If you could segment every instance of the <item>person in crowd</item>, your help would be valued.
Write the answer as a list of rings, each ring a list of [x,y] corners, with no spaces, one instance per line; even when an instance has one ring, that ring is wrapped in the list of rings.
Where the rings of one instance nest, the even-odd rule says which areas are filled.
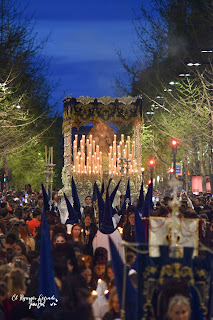
[[[43,198],[42,194],[39,194],[37,198],[38,199],[37,201],[37,205],[42,211],[43,209]]]
[[[54,237],[53,242],[55,244],[62,244],[67,242],[67,237],[65,233],[59,233]]]
[[[109,311],[104,315],[102,319],[105,320],[112,320],[119,319],[120,317],[120,308],[118,294],[116,289],[113,289],[110,293],[108,305],[108,309]]]
[[[90,291],[91,292],[94,290],[96,290],[97,286],[96,282],[92,279],[92,270],[84,265],[84,266],[81,267],[80,270],[81,275],[85,278],[87,285],[87,287]]]
[[[191,309],[189,299],[184,296],[180,295],[177,295],[170,299],[168,309],[168,318],[171,320],[189,320],[190,318]]]
[[[15,234],[12,233],[8,233],[7,237],[6,235],[5,247],[8,248],[14,249],[18,240]]]
[[[123,229],[123,240],[127,241],[128,242],[135,242],[135,217],[134,212],[129,212],[128,217],[128,221],[125,225]]]
[[[36,227],[40,226],[41,224],[41,218],[42,212],[40,208],[38,207],[36,207],[33,213],[33,219],[31,221],[27,221],[27,225],[29,226],[30,234],[33,235],[34,229]]]
[[[35,242],[35,250],[38,251],[40,250],[41,234],[41,227],[39,226],[40,227],[35,227],[33,233],[33,235],[32,235]]]
[[[83,250],[84,254],[93,255],[93,249],[92,242],[98,229],[97,230],[97,226],[93,223],[92,224],[92,219],[90,215],[91,214],[86,214],[83,226],[83,230],[84,244]]]
[[[106,249],[102,247],[97,247],[99,248],[96,248],[93,259],[93,277],[95,280],[97,284],[98,280],[99,279],[101,279],[102,280],[104,276],[105,275],[108,258],[108,253]]]
[[[91,195],[90,197],[89,195],[85,197],[85,205],[82,207],[81,208],[82,220],[84,220],[86,213],[89,213],[93,222],[94,222],[95,214],[94,210],[92,206],[92,200]]]
[[[37,196],[35,192],[32,192],[31,194],[30,201],[30,205],[33,210],[37,204]]]
[[[114,279],[114,273],[112,267],[112,265],[109,261],[106,268],[106,271],[103,277],[103,279],[98,279],[97,291],[98,295],[99,296],[104,295],[104,293],[105,291],[110,289],[111,288],[111,284]]]
[[[0,319],[2,320],[6,320],[5,313],[4,305],[4,301],[7,299],[8,291],[8,287],[6,283],[2,281],[0,281]]]
[[[15,248],[16,255],[26,255],[27,253],[27,251],[26,246],[24,242],[20,240],[19,239],[16,243]]]
[[[20,226],[19,233],[20,231],[19,238],[23,240],[26,246],[28,251],[34,251],[35,249],[35,241],[32,236],[31,238],[29,227],[28,224],[23,224]]]
[[[72,226],[71,235],[71,237],[70,237],[72,245],[74,246],[72,247],[78,247],[83,253],[83,235],[81,231],[81,227],[80,224],[76,223]]]

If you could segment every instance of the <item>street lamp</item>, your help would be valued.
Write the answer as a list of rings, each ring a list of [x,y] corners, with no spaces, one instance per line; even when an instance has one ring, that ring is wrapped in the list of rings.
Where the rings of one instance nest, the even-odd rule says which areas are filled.
[[[150,159],[149,161],[150,171],[151,177],[151,181],[153,181],[153,173],[154,169],[155,161],[154,159]]]
[[[172,176],[174,173],[174,168],[170,168],[169,173],[170,171],[170,181],[172,177]]]
[[[176,161],[177,147],[178,143],[177,140],[173,139],[171,142],[173,155],[173,171],[174,169],[173,173],[175,177],[176,175]]]
[[[144,176],[145,168],[143,167],[141,167],[142,181],[143,183],[144,181]]]

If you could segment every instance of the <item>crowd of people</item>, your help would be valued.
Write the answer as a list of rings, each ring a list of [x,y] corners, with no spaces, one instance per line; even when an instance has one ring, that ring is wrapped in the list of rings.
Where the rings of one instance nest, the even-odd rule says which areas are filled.
[[[89,195],[85,199],[85,205],[81,209],[81,215],[82,219],[73,225],[71,231],[67,233],[67,225],[61,223],[60,210],[60,199],[57,192],[53,192],[51,210],[46,213],[49,229],[49,233],[52,245],[52,258],[54,270],[55,282],[57,286],[59,298],[56,309],[45,309],[41,314],[36,307],[29,308],[29,302],[19,297],[37,297],[38,293],[41,235],[41,221],[43,206],[42,190],[34,192],[28,184],[26,192],[16,192],[12,190],[1,193],[0,212],[0,320],[14,320],[47,319],[51,315],[51,319],[80,319],[109,320],[120,319],[120,308],[118,294],[112,265],[108,258],[107,250],[103,247],[98,247],[94,252],[93,245],[93,240],[98,230],[97,215],[92,206],[92,199]],[[200,240],[204,245],[213,248],[213,201],[210,195],[202,195],[198,196],[185,194],[180,194],[180,216],[200,219]],[[128,206],[120,216],[117,226],[121,231],[121,237],[128,242],[135,242],[135,225],[134,206]],[[172,320],[185,319],[190,319],[190,306],[186,297],[179,295],[171,299],[168,307],[167,318]],[[168,217],[171,213],[170,203],[173,199],[169,196],[162,196],[162,200],[156,201],[150,213],[151,216]],[[137,289],[137,272],[131,268],[137,255],[130,249],[125,256],[132,285]],[[183,316],[178,318],[178,314]]]

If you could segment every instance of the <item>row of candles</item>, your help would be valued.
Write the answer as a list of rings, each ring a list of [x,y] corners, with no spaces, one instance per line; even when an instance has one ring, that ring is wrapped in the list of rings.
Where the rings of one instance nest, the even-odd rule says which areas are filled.
[[[124,141],[124,134],[121,134],[121,141],[117,144],[116,139],[116,135],[114,135],[114,138],[113,145],[109,147],[108,160],[109,158],[109,175],[121,175],[121,161],[124,161],[119,159],[124,159],[129,161],[129,166],[128,164],[129,170],[129,175],[132,175],[133,173],[137,173],[137,164],[135,158],[135,141],[132,141],[132,145],[130,148],[130,136],[127,136],[126,144]],[[127,162],[124,165],[124,174],[128,173],[127,172],[126,166]]]
[[[102,153],[99,149],[99,147],[93,139],[92,135],[89,136],[89,139],[85,139],[85,135],[82,135],[82,139],[80,141],[80,149],[78,152],[78,135],[75,135],[75,139],[73,145],[73,163],[74,161],[73,171],[79,174],[90,174],[88,175],[95,174],[102,174]]]
[[[79,175],[83,175],[85,174],[92,175],[102,175],[103,171],[102,160],[103,160],[103,156],[100,150],[99,145],[97,145],[92,135],[89,135],[89,138],[86,139],[85,135],[82,135],[82,139],[80,141],[80,147],[78,150],[78,135],[76,135],[73,144],[73,172]],[[118,136],[114,135],[114,140],[112,146],[109,147],[108,160],[108,169],[109,175],[121,175],[121,162],[128,159],[129,175],[137,173],[137,164],[135,158],[135,141],[132,141],[132,146],[130,143],[130,136],[128,136],[125,144],[124,137],[124,133],[121,136],[121,141],[117,142],[117,137]],[[127,160],[124,164],[124,174],[128,173],[127,172],[126,166],[127,164]]]

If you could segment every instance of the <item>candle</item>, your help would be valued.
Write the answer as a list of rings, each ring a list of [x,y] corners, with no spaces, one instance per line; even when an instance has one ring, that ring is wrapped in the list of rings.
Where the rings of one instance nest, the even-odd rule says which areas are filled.
[[[90,135],[89,138],[90,143],[92,146],[92,135]]]
[[[127,148],[127,159],[129,159],[129,154],[130,146],[129,141],[125,142],[128,144],[126,144]]]
[[[102,167],[102,152],[100,152],[100,167]]]
[[[121,158],[123,158],[123,145],[121,141],[120,141],[119,145],[120,144]]]
[[[110,168],[111,166],[111,153],[108,153],[109,165]]]
[[[82,135],[82,140],[83,152],[85,152],[85,135]]]
[[[94,162],[96,168],[97,165],[97,153],[95,151],[94,156]]]
[[[114,135],[114,140],[116,143],[116,135]]]
[[[88,174],[89,166],[89,156],[87,156],[87,163],[86,161],[87,172]]]
[[[99,151],[100,153],[99,146],[100,145],[97,145],[96,148],[97,157],[99,157]]]
[[[94,159],[94,155],[92,155],[92,167],[91,165],[93,172],[94,170],[95,164]]]
[[[87,151],[87,155],[88,155],[90,150],[89,149],[89,139],[86,140]]]
[[[92,164],[92,154],[90,150],[89,152],[89,165],[91,168]],[[91,146],[91,145],[90,144],[90,146]]]
[[[135,157],[135,141],[133,141],[132,144],[132,159],[136,158]]]
[[[116,141],[113,141],[113,154],[116,154]]]
[[[120,143],[117,147],[117,153],[120,154],[120,149],[121,151]]]
[[[97,170],[99,174],[100,163],[100,159],[101,158],[97,157]]]
[[[114,153],[113,156],[113,164],[115,168],[116,166],[116,153]]]
[[[121,141],[123,144],[124,140],[124,134],[121,134]]]
[[[93,153],[95,153],[95,141],[93,139]]]

